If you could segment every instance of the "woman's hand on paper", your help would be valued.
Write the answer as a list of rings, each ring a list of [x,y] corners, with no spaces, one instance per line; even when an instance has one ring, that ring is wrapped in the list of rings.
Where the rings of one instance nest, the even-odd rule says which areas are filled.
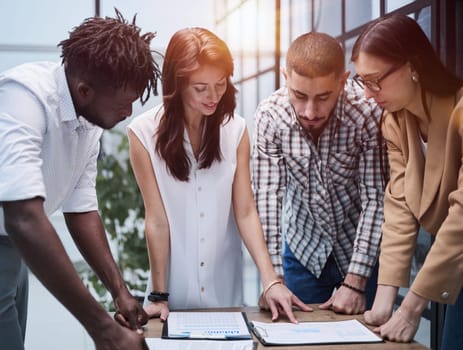
[[[270,310],[272,314],[272,321],[276,321],[281,313],[287,316],[291,322],[296,323],[298,322],[293,312],[293,306],[297,307],[303,311],[312,311],[314,310],[305,304],[296,296],[283,284],[277,284],[267,291],[264,299],[263,294],[259,299],[259,307],[262,309]]]
[[[164,301],[160,301],[162,302],[152,302],[149,304],[144,308],[150,319],[151,318],[159,317],[161,322],[162,322],[166,321],[168,316],[169,312],[168,302]]]

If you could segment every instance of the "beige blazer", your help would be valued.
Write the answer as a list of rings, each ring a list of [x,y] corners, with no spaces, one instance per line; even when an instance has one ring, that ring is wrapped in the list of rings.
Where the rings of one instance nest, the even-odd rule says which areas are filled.
[[[431,117],[428,132],[427,154],[424,158],[417,119],[405,110],[398,113],[396,118],[389,114],[385,116],[385,120],[382,130],[387,143],[391,172],[391,178],[385,193],[383,236],[381,245],[379,283],[401,287],[407,287],[409,283],[411,262],[420,225],[436,238],[422,267],[411,286],[411,290],[424,298],[443,303],[454,303],[463,285],[463,169],[462,164],[463,142],[463,88],[457,97],[442,98],[434,96],[430,108]]]

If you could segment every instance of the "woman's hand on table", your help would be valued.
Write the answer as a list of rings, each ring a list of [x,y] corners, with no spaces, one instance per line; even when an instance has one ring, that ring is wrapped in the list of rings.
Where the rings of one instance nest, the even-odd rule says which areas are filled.
[[[313,309],[305,304],[296,296],[281,282],[273,285],[262,294],[259,299],[259,308],[266,310],[270,310],[272,314],[272,321],[277,320],[280,314],[286,315],[292,323],[298,323],[298,322],[293,312],[293,305],[304,311],[313,311]]]
[[[159,301],[161,302],[152,302],[145,307],[144,309],[150,318],[152,318],[159,317],[161,322],[162,322],[166,321],[168,316],[169,312],[168,302],[164,301]]]
[[[378,285],[372,309],[365,312],[364,316],[366,323],[376,326],[380,326],[386,323],[391,317],[395,300],[397,295],[398,289],[397,287],[385,285]]]
[[[417,319],[403,311],[399,308],[386,323],[373,329],[373,331],[379,334],[383,338],[391,341],[398,342],[408,342],[412,341],[415,335],[419,325],[419,318]]]
[[[382,310],[386,310],[383,315],[389,315],[387,322],[379,323],[373,331],[379,333],[382,338],[397,342],[408,342],[412,341],[418,329],[422,313],[424,309],[429,301],[409,290],[399,308],[391,316],[392,310],[388,312],[387,308],[383,307]],[[377,304],[381,307],[381,303],[376,303],[378,299],[378,292],[374,306]],[[378,314],[371,314],[367,317],[373,316],[378,318]],[[365,320],[368,322],[366,314]],[[377,319],[372,321],[379,321]]]

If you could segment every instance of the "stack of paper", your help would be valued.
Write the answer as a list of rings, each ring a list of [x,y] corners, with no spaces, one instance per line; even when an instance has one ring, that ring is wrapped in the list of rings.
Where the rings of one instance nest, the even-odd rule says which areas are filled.
[[[382,342],[383,340],[356,319],[342,321],[314,322],[301,322],[297,324],[289,323],[269,323],[253,321],[250,322],[253,332],[264,345],[301,345],[314,344],[359,343]]]
[[[253,350],[257,344],[252,338],[247,322],[245,314],[241,312],[170,312],[167,320],[164,324],[162,334],[162,338],[147,338],[146,341],[150,350]]]
[[[180,340],[155,338],[146,338],[146,341],[150,350],[252,350],[255,348],[252,340],[188,340],[184,339]]]
[[[167,320],[164,324],[162,338],[175,339],[212,339],[221,340],[230,339],[234,340],[243,339],[252,339],[247,323],[245,314],[241,312],[171,312]]]

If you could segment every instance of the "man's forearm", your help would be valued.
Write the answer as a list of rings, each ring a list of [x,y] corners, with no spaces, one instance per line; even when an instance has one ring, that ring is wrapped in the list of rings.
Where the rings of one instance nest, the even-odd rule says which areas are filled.
[[[86,260],[110,292],[114,299],[122,292],[128,292],[126,285],[122,278],[120,271],[116,263],[110,250],[104,226],[98,212],[94,211],[85,213],[65,213],[66,223],[73,238],[80,251]]]
[[[41,198],[24,202],[12,202],[3,204],[7,232],[17,247],[29,268],[43,284],[83,325],[92,336],[96,334],[103,328],[113,321],[107,313],[91,295],[78,276],[53,227],[43,212]]]

